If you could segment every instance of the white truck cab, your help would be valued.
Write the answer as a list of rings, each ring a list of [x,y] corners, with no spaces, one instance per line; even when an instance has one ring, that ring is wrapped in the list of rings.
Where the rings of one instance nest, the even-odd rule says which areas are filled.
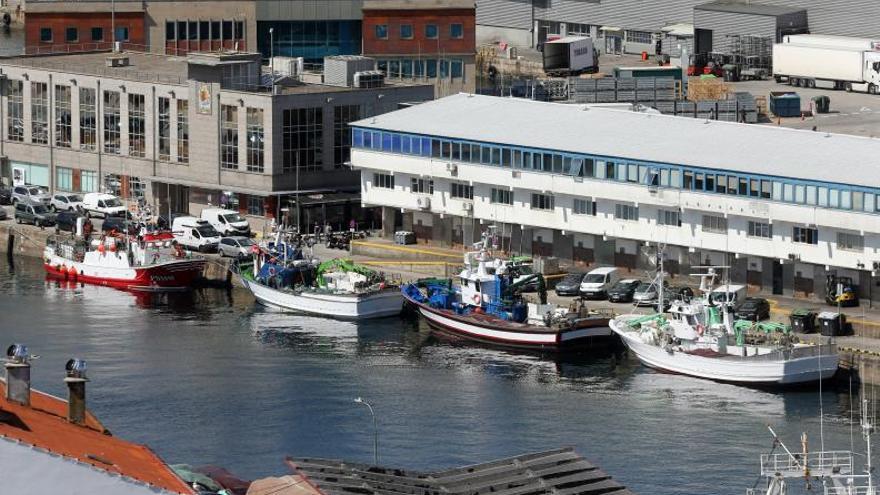
[[[226,236],[250,236],[250,226],[247,220],[236,211],[227,209],[217,208],[206,208],[201,211],[201,219],[206,221],[212,225],[217,231]]]
[[[206,221],[192,216],[183,216],[174,219],[172,225],[172,233],[176,241],[185,248],[202,252],[209,252],[216,251],[221,239],[221,234]]]
[[[741,303],[747,296],[747,287],[743,285],[729,284],[724,284],[712,290],[709,294],[709,300],[711,304],[718,305],[727,303],[735,306]]]
[[[97,215],[105,218],[111,216],[121,216],[126,213],[127,208],[119,198],[110,194],[102,193],[88,193],[83,196],[82,203],[82,210],[89,216]]]

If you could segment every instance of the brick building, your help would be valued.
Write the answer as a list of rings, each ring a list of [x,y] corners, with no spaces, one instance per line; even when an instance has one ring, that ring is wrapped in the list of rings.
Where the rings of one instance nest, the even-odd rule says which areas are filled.
[[[144,46],[148,44],[145,33],[145,12],[143,2],[115,1],[115,8],[110,2],[96,1],[58,2],[28,2],[25,6],[25,47],[27,53],[43,53],[109,49],[114,41],[119,41],[128,46]]]
[[[391,79],[423,80],[434,84],[436,93],[442,95],[463,91],[472,92],[475,86],[475,5],[473,0],[436,0],[414,1],[388,0],[365,0],[363,7],[363,54],[378,59],[378,65]]]

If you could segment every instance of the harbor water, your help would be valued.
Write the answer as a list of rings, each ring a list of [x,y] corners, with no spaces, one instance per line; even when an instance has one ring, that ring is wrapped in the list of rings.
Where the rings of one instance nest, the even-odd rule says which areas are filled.
[[[811,450],[820,449],[819,394],[815,388],[774,393],[658,373],[643,368],[632,357],[601,354],[556,362],[535,357],[457,345],[433,339],[423,324],[397,317],[357,324],[281,313],[257,306],[248,292],[210,289],[171,295],[134,294],[101,287],[72,285],[46,280],[38,260],[20,259],[0,270],[0,344],[24,343],[41,358],[33,362],[33,386],[64,397],[63,370],[68,357],[82,357],[89,364],[88,406],[112,432],[132,441],[147,444],[169,463],[217,464],[247,478],[285,473],[284,456],[330,457],[370,463],[373,453],[373,429],[368,410],[352,400],[359,395],[373,404],[378,418],[380,463],[412,469],[438,469],[570,445],[635,492],[642,494],[741,494],[755,482],[759,467],[758,457],[773,447],[767,424],[779,431],[790,448],[800,450],[799,434],[808,432]],[[848,386],[823,389],[825,448],[848,450],[853,432],[857,451],[864,451],[857,427],[851,429]]]

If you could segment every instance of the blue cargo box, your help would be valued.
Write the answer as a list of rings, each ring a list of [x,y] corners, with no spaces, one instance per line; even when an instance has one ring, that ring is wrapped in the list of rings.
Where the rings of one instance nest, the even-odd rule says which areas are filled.
[[[801,103],[800,96],[794,92],[770,92],[770,110],[775,116],[782,117],[799,117],[801,114]]]

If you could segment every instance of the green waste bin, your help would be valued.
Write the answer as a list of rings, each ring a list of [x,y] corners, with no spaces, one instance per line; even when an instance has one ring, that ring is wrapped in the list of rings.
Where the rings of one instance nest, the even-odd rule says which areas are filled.
[[[830,109],[830,97],[824,95],[812,97],[812,100],[815,106],[816,113],[824,114],[829,113]]]
[[[800,333],[810,333],[816,331],[816,313],[808,309],[800,308],[802,309],[795,309],[790,315],[791,327],[793,331]]]

